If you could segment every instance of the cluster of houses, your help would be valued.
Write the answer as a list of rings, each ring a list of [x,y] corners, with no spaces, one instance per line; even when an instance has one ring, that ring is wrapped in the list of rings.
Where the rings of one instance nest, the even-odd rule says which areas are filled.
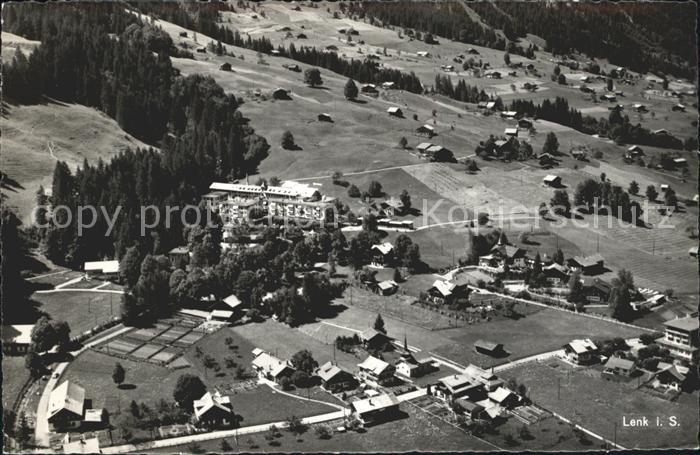
[[[496,422],[505,418],[508,410],[523,404],[523,399],[518,395],[504,386],[504,381],[489,371],[471,364],[461,373],[452,375],[442,378],[435,383],[428,386],[428,394],[437,397],[457,413],[462,415],[471,420],[487,420]]]
[[[690,368],[697,368],[698,354],[700,347],[700,340],[699,331],[700,321],[694,316],[666,321],[664,324],[665,328],[664,336],[656,340],[656,343],[667,349],[670,356],[674,359],[673,363],[659,361],[654,371],[641,371],[633,358],[624,358],[613,355],[606,359],[602,357],[597,345],[591,339],[575,339],[563,346],[563,358],[570,363],[581,366],[588,366],[596,364],[604,360],[601,374],[603,378],[616,379],[628,378],[636,374],[642,376],[647,386],[664,391],[674,391],[679,392],[685,385],[690,375]],[[633,357],[643,345],[632,348]]]
[[[333,206],[335,199],[321,194],[314,185],[300,183],[292,181],[286,181],[278,186],[257,185],[215,182],[210,185],[210,193],[205,194],[202,198],[211,210],[218,210],[223,222],[223,238],[231,237],[234,226],[251,222],[251,211],[255,208],[260,208],[269,216],[303,220],[321,221],[325,219],[327,210]]]
[[[323,388],[333,393],[339,393],[357,388],[361,384],[370,388],[363,389],[366,398],[350,402],[350,408],[363,424],[368,425],[390,419],[399,412],[399,400],[391,393],[381,393],[375,390],[395,385],[397,381],[421,377],[439,371],[432,358],[416,359],[404,342],[404,348],[399,350],[400,355],[393,361],[389,362],[371,355],[357,365],[356,375],[347,371],[330,361],[318,367],[315,373],[320,379]],[[496,421],[505,417],[508,410],[521,404],[523,400],[518,395],[504,387],[504,381],[488,371],[471,364],[462,372],[444,377],[427,386],[427,393],[436,397],[452,410],[471,419],[482,419]],[[261,378],[279,383],[282,377],[291,377],[295,368],[287,361],[281,360],[257,348],[254,352],[253,368]],[[391,338],[380,332],[369,330],[361,335],[362,343],[368,348],[389,342]]]

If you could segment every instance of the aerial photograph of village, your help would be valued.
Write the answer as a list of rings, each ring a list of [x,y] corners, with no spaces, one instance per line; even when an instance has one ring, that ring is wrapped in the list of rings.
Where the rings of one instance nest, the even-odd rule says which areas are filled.
[[[173,1],[9,2],[2,5],[2,88],[0,156],[2,215],[2,428],[4,453],[200,454],[211,453],[594,452],[698,448],[699,401],[698,108],[697,6],[694,2],[442,1]]]

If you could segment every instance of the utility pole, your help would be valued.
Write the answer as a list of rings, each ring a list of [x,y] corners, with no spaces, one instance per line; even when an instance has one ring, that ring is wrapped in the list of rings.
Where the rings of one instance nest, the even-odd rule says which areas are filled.
[[[613,449],[617,447],[617,442],[616,444],[617,436],[617,422],[614,422],[614,436],[613,445],[614,443]]]

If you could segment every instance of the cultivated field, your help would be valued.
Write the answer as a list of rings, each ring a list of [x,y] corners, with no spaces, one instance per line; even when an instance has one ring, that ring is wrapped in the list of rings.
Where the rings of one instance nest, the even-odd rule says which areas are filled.
[[[481,451],[493,450],[493,446],[487,444],[474,438],[436,418],[405,404],[400,407],[406,413],[403,418],[367,428],[366,432],[359,434],[351,432],[333,434],[330,439],[319,439],[312,428],[297,438],[287,431],[281,431],[282,437],[275,439],[279,443],[270,444],[264,439],[265,433],[242,436],[238,441],[238,449],[234,452],[267,452],[272,451],[301,452],[382,452],[423,451],[464,451],[468,450]],[[221,440],[214,440],[197,444],[206,452],[221,452]],[[168,453],[191,450],[190,446],[185,445],[160,449],[153,452]],[[232,437],[226,440],[234,449],[237,443]],[[342,422],[330,422],[329,427],[338,426]]]
[[[117,294],[92,292],[72,291],[45,294],[41,293],[34,293],[31,298],[40,303],[38,309],[47,313],[53,320],[62,320],[68,322],[71,329],[71,335],[76,336],[114,318],[119,316],[121,296]]]

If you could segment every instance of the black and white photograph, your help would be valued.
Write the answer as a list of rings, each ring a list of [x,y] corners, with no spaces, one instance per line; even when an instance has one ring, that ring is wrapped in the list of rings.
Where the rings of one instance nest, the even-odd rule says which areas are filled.
[[[699,448],[700,398],[698,65],[697,4],[693,2],[386,0],[358,1],[149,0],[10,2],[2,3],[0,143],[1,236],[2,452],[19,454],[448,453],[596,453]]]

